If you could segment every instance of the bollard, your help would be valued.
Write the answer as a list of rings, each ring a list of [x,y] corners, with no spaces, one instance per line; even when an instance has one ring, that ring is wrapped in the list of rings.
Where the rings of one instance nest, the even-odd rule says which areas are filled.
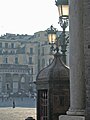
[[[34,117],[29,117],[24,120],[36,120],[32,118]]]

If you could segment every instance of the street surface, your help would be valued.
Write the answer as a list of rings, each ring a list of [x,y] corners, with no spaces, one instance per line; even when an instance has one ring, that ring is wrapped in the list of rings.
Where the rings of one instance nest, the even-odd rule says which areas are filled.
[[[1,106],[0,111],[0,120],[24,120],[28,117],[34,117],[32,118],[36,119],[36,109],[35,108],[31,108],[17,107],[14,108],[10,107],[6,107],[2,108]]]

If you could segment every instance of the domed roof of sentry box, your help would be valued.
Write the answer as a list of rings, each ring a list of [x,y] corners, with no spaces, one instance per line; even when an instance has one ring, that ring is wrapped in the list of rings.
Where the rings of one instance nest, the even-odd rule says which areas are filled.
[[[60,58],[60,53],[57,52],[54,56],[54,59],[52,63],[40,71],[37,76],[37,82],[40,81],[46,81],[59,80],[63,80],[64,78],[64,80],[68,78],[69,80],[69,67],[66,66]]]

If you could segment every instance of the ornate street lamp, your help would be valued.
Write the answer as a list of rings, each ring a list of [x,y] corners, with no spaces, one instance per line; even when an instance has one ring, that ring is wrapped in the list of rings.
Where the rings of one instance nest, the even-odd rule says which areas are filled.
[[[68,42],[68,37],[66,37],[66,32],[65,31],[68,25],[69,19],[69,11],[68,0],[55,0],[56,6],[58,7],[59,17],[59,23],[60,25],[63,30],[61,34],[61,43],[60,47],[61,45],[62,58],[65,64],[66,64],[66,57],[67,45],[69,41]]]
[[[56,35],[57,29],[55,28],[51,25],[50,28],[47,29],[48,39],[50,46],[51,44],[50,50],[51,48],[51,53],[53,51],[55,42],[56,42]]]
[[[60,26],[65,30],[66,29],[68,25],[69,11],[68,0],[57,0],[55,1],[56,3],[57,8],[58,6],[59,19]]]
[[[57,32],[58,30],[51,25],[50,28],[47,29],[48,39],[50,45],[52,46],[50,48],[52,53],[52,51],[57,51],[58,53],[59,49],[59,44],[58,43]]]

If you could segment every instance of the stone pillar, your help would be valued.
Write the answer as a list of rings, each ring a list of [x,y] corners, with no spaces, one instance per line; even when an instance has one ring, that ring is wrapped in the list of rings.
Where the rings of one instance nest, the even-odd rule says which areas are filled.
[[[69,52],[70,56],[70,107],[68,112],[66,113],[69,115],[81,116],[85,114],[85,82],[84,78],[85,80],[84,73],[84,43],[83,26],[83,0],[70,0],[70,20],[69,18],[70,22],[70,54]]]
[[[86,112],[85,110],[86,115],[85,116],[85,120],[90,120],[90,0],[83,0],[84,8],[84,15],[83,19],[84,25],[84,47],[85,61],[85,73],[86,87]]]

